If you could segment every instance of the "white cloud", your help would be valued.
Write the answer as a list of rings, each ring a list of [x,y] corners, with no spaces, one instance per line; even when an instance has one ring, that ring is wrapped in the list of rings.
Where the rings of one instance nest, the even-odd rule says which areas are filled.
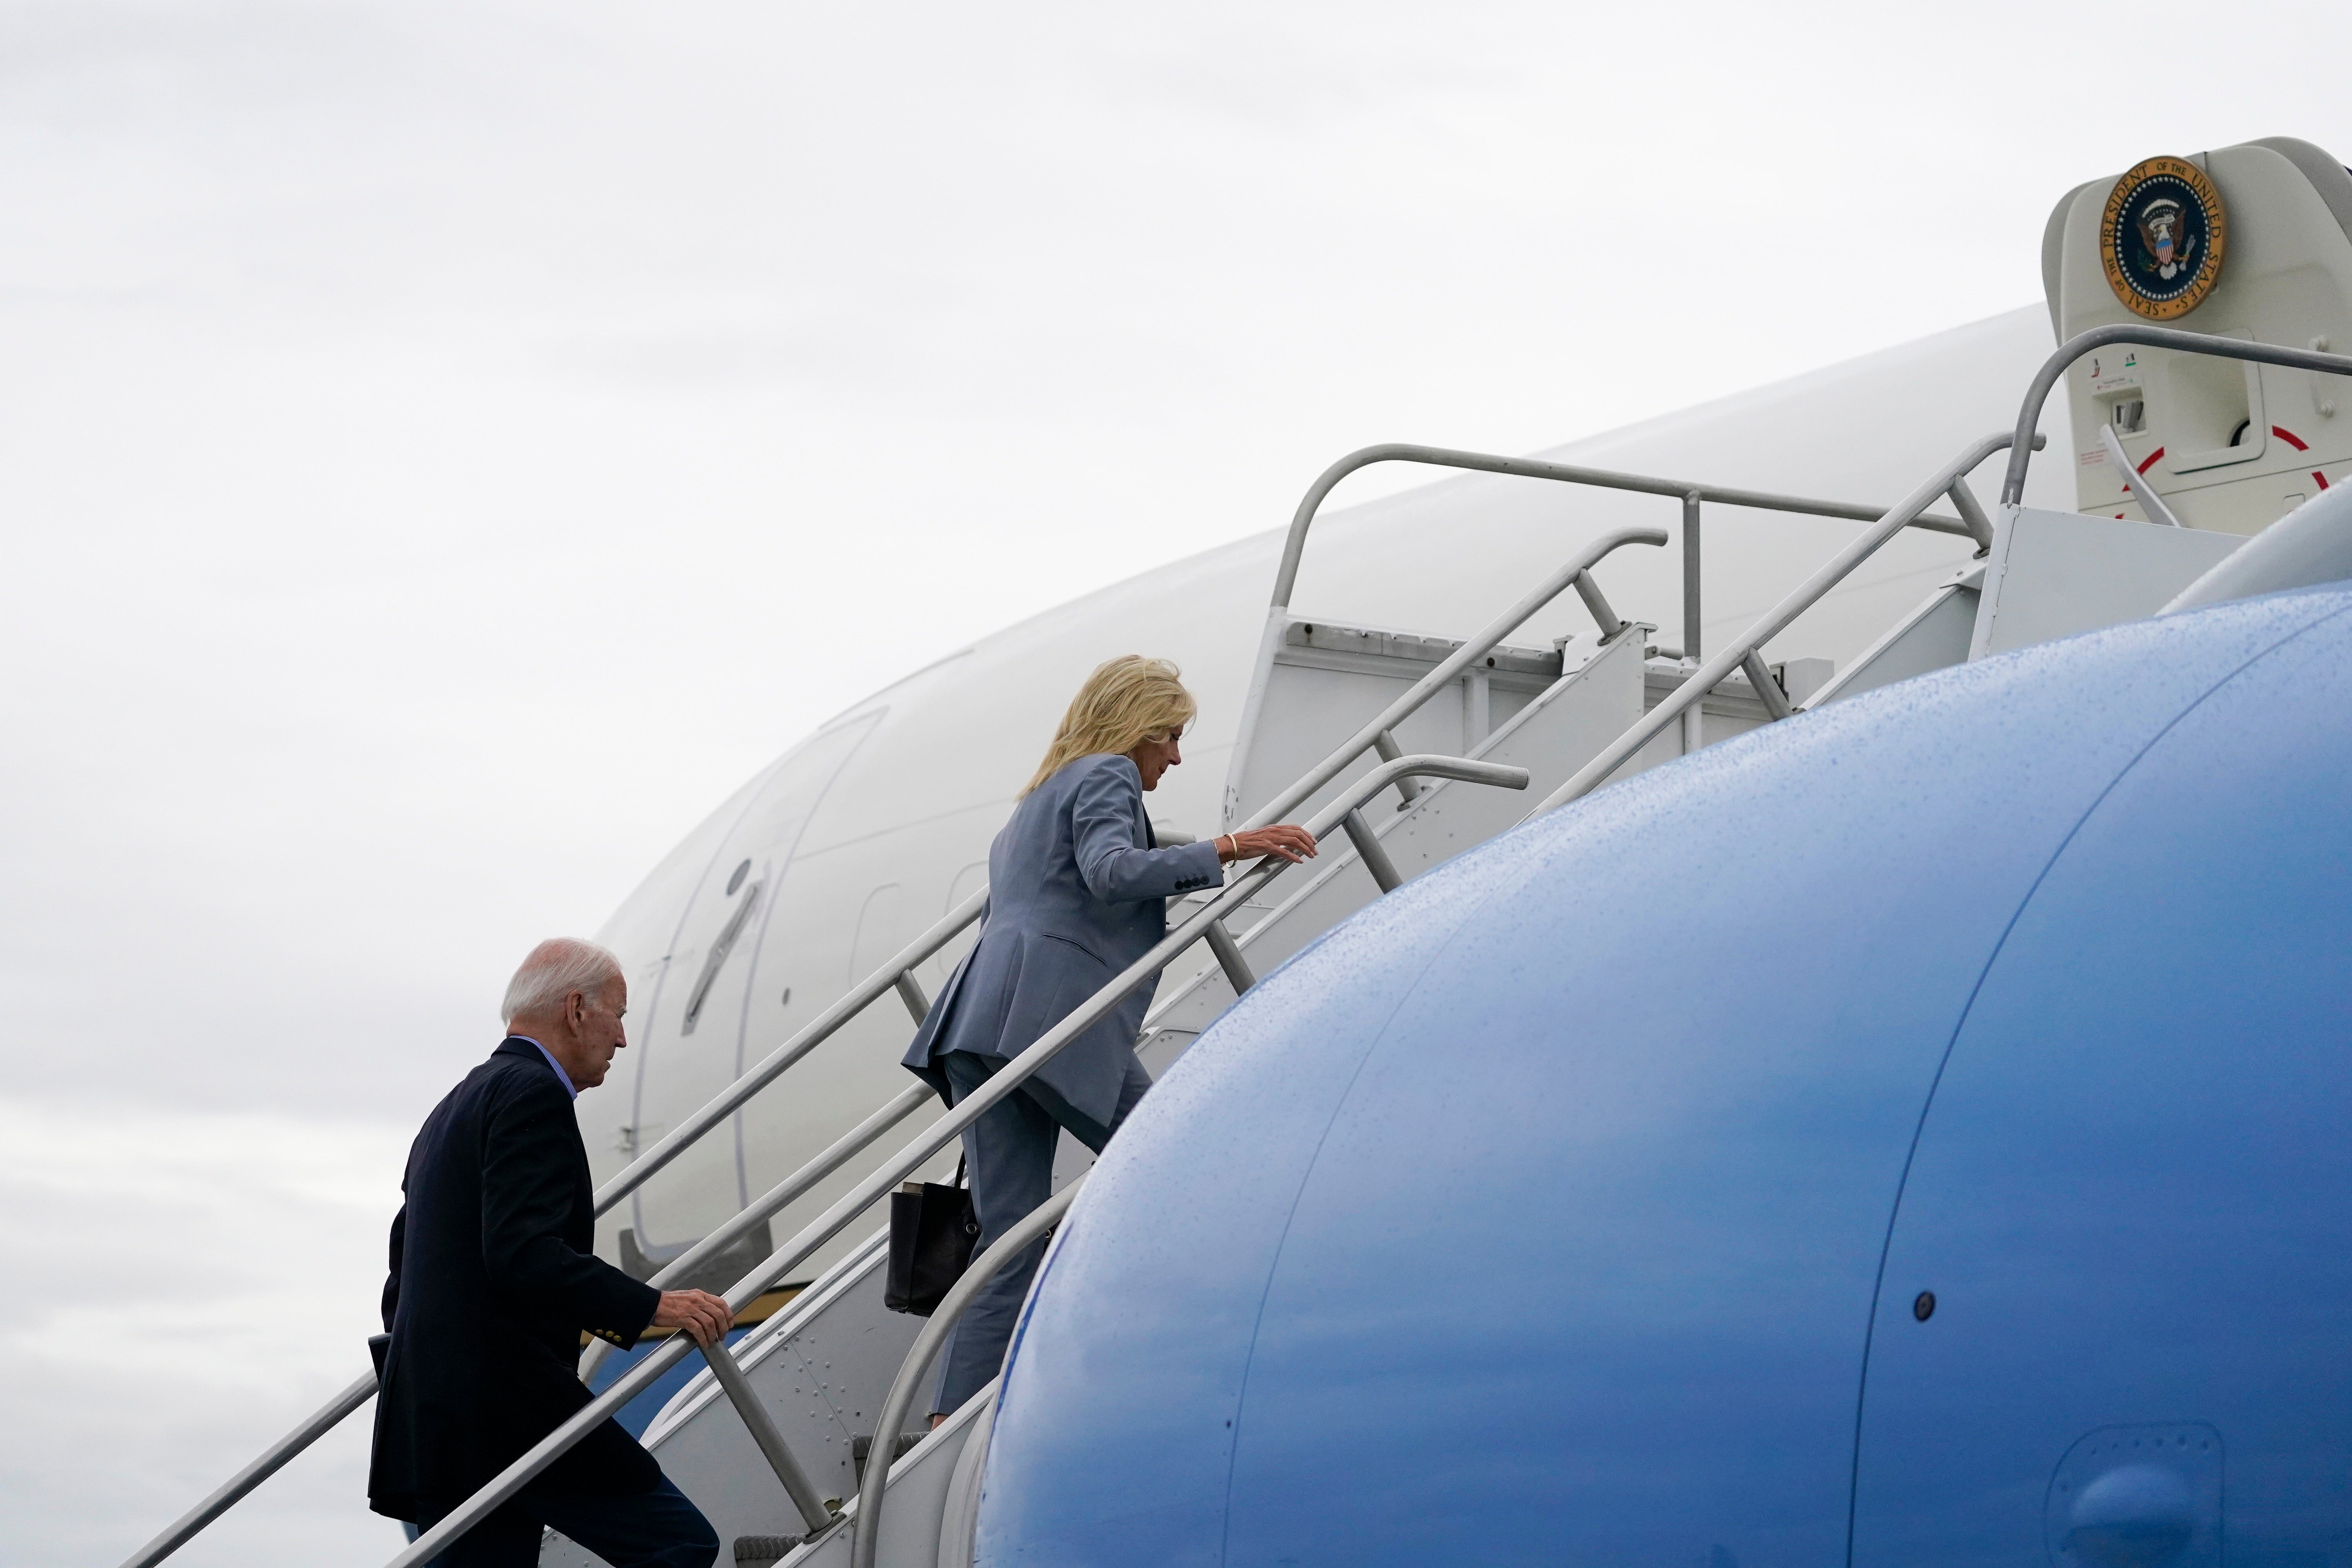
[[[0,1401],[0,1514],[8,1518],[11,1561],[44,1563],[112,1561],[126,1553],[362,1372],[408,1131],[375,1122],[255,1113],[186,1113],[132,1106],[104,1110],[0,1099],[0,1254],[18,1262],[13,1311],[0,1329],[0,1355],[10,1369]],[[365,1558],[397,1549],[396,1528],[363,1511],[367,1417],[363,1412],[184,1553],[187,1563]]]

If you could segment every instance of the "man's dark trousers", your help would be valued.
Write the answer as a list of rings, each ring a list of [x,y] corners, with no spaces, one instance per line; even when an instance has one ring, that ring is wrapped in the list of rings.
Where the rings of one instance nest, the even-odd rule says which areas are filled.
[[[434,1558],[431,1568],[534,1568],[539,1560],[542,1526],[551,1527],[617,1568],[707,1568],[719,1552],[719,1540],[701,1512],[665,1478],[653,1490],[630,1496],[540,1497],[529,1487]],[[450,1510],[432,1507],[419,1524],[427,1530]]]

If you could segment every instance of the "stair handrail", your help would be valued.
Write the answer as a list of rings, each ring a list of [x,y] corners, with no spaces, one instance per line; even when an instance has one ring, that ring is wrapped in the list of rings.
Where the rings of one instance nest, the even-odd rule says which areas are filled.
[[[2000,504],[2020,507],[2032,452],[2042,446],[2034,437],[2047,398],[2064,372],[2084,355],[2103,347],[2121,344],[2166,349],[2352,377],[2352,356],[2221,337],[2179,329],[2126,323],[2091,329],[2076,335],[2056,348],[2036,374],[2021,403],[2000,493]]]
[[[874,1568],[890,1464],[888,1456],[924,1374],[970,1300],[1025,1248],[1056,1225],[1084,1186],[1088,1173],[1080,1173],[975,1258],[934,1309],[906,1355],[877,1415],[875,1436],[856,1502],[851,1568]]]
[[[1240,740],[1228,780],[1238,780],[1265,696],[1268,675],[1289,624],[1289,605],[1309,531],[1331,489],[1346,476],[1376,463],[1402,461],[1676,498],[1682,502],[1684,570],[1685,650],[1696,658],[1699,615],[1698,516],[1704,502],[1871,522],[1883,515],[1879,510],[1863,505],[1541,460],[1408,443],[1383,443],[1359,448],[1328,466],[1303,495],[1286,534],[1239,728]],[[1972,497],[1962,491],[1953,497],[1958,519],[1921,513],[1909,525],[1972,538],[1982,550],[1990,546],[1990,524]],[[1246,829],[1276,819],[1263,811],[1244,823],[1230,822],[1237,805],[1229,781],[1225,810],[1231,826]]]
[[[1381,443],[1357,449],[1330,465],[1311,485],[1296,510],[1286,535],[1269,605],[1275,612],[1287,609],[1309,531],[1326,497],[1340,479],[1356,471],[1381,462],[1402,461],[1657,495],[1679,500],[1695,497],[1701,501],[1870,522],[1884,515],[1882,508],[1582,466],[1407,443]],[[1913,524],[1928,530],[1974,537],[1974,530],[1962,519],[1922,515]]]
[[[1708,695],[1734,671],[1759,659],[1761,647],[1810,608],[1868,557],[1913,521],[1938,496],[1965,490],[1966,475],[1995,452],[2011,446],[2015,437],[2006,431],[1979,439],[1941,468],[1776,605],[1738,638],[1706,660],[1664,700],[1528,814],[1523,822],[1543,816],[1595,790],[1646,744]],[[2027,441],[2039,446],[2043,437],[2028,433]]]
[[[1192,944],[1281,874],[1289,863],[1270,856],[1244,873],[946,1113],[879,1169],[841,1197],[724,1293],[731,1312],[754,1300],[949,1145],[968,1127]],[[674,1335],[631,1367],[482,1489],[420,1535],[387,1564],[387,1568],[417,1568],[503,1503],[595,1427],[683,1359],[694,1344],[686,1335]],[[1444,778],[1523,790],[1530,780],[1527,770],[1431,754],[1412,754],[1372,769],[1309,821],[1309,830],[1320,837],[1362,804],[1407,776]]]

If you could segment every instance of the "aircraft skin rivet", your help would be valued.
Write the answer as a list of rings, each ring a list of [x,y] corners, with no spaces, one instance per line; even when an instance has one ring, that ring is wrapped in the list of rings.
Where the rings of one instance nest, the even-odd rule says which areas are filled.
[[[1916,1321],[1925,1322],[1933,1315],[1937,1303],[1936,1297],[1932,1291],[1922,1290],[1916,1298],[1912,1305],[1912,1311]]]

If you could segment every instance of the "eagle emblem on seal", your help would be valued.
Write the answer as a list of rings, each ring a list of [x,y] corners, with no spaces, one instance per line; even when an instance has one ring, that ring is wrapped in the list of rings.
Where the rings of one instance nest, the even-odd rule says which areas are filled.
[[[2179,204],[2168,198],[2150,203],[2137,221],[2144,245],[2155,264],[2158,279],[2169,281],[2185,267],[2196,246],[2193,238],[2184,238],[2179,233],[2183,209]]]

